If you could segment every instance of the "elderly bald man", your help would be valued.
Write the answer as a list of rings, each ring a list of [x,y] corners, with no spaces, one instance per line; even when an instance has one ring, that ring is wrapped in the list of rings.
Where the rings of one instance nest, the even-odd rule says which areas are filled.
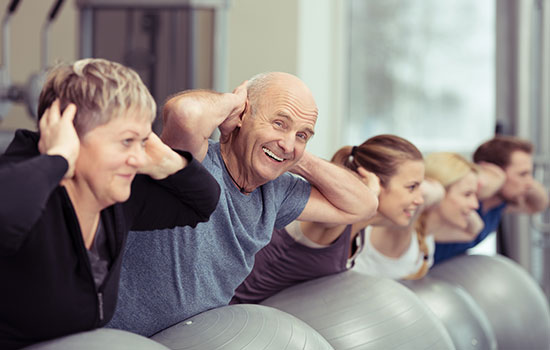
[[[252,270],[255,253],[269,242],[274,228],[283,228],[295,219],[344,224],[366,220],[375,214],[378,205],[377,196],[352,173],[305,151],[306,145],[313,135],[317,116],[317,107],[310,90],[299,78],[287,73],[273,72],[258,75],[240,85],[231,93],[196,90],[182,92],[169,99],[163,109],[164,127],[161,139],[172,147],[190,151],[217,180],[221,188],[219,204],[208,222],[199,224],[193,229],[182,227],[150,234],[131,232],[126,250],[117,310],[109,326],[123,329],[148,336],[201,312],[228,304],[236,288]],[[208,138],[217,127],[221,131],[220,142],[214,142]],[[363,168],[364,176],[372,176]]]

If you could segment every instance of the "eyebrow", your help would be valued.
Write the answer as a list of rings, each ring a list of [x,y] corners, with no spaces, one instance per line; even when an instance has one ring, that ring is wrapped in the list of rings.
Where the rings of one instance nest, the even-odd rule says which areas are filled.
[[[138,137],[141,137],[139,132],[136,131],[131,129],[126,129],[122,131],[118,134],[122,136],[124,134],[128,132]],[[147,134],[143,139],[147,139],[151,135],[152,131],[148,133]]]
[[[282,112],[277,113],[277,117],[278,116],[285,119],[290,123],[294,124],[295,123],[293,119],[289,116],[286,114]],[[310,135],[311,138],[315,133],[312,128],[306,127],[305,129],[306,133],[307,131]]]

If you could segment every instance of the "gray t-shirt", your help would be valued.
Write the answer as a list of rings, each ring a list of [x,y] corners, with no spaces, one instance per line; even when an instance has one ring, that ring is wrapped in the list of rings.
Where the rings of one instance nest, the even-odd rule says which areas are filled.
[[[299,177],[286,173],[258,188],[248,195],[242,194],[232,181],[223,163],[219,143],[210,141],[209,150],[202,164],[216,178],[221,188],[219,203],[208,222],[200,223],[194,228],[186,227],[150,232],[129,232],[122,269],[116,313],[107,327],[123,329],[143,335],[149,336],[201,312],[228,304],[237,286],[246,278],[253,266],[255,253],[269,243],[274,228],[282,228],[298,217],[305,207],[311,191],[309,183]]]

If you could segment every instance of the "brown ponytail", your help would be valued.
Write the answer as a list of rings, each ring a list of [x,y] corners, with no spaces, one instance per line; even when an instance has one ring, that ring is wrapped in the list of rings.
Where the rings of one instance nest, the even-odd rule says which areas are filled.
[[[423,160],[421,152],[410,142],[400,137],[393,135],[386,134],[375,136],[367,140],[358,146],[344,146],[334,154],[331,161],[355,171],[360,166],[377,175],[382,186],[387,185],[390,179],[397,171],[399,165],[408,160]]]

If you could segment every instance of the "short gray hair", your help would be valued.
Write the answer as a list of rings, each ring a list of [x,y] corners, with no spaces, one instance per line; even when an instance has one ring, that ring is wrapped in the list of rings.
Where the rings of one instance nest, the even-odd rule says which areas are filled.
[[[80,137],[96,127],[105,124],[131,110],[142,113],[150,118],[151,124],[156,116],[156,104],[149,91],[135,71],[121,64],[103,59],[95,59],[89,58],[76,61],[74,64],[59,64],[50,70],[39,99],[38,114],[39,120],[45,111],[52,104],[55,99],[59,98],[62,110],[70,103],[74,103],[77,107],[77,113],[74,120],[75,128]]]
[[[261,103],[262,99],[262,95],[265,94],[266,90],[274,80],[274,72],[265,72],[257,74],[249,79],[247,85],[247,94],[249,102],[250,112],[253,117],[256,109]]]

